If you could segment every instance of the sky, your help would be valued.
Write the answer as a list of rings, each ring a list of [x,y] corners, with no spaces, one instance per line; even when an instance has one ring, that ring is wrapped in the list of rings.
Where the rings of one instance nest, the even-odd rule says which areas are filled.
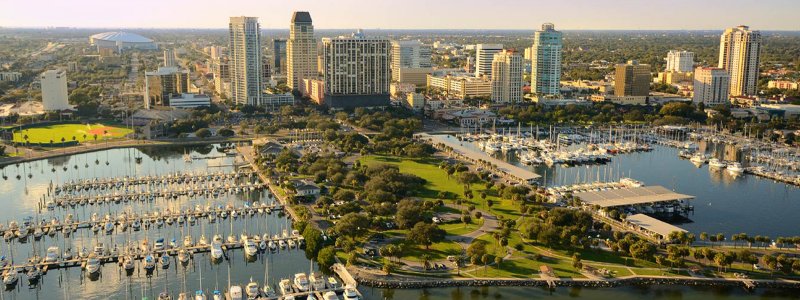
[[[718,30],[743,24],[759,30],[800,30],[797,14],[800,9],[800,0],[551,0],[547,1],[535,0],[0,0],[0,27],[60,27],[117,28],[227,28],[228,16],[259,16],[262,28],[287,28],[293,11],[302,10],[310,12],[316,29],[380,28],[380,29],[537,29],[542,22],[553,22],[558,29],[575,30],[652,30],[667,29],[682,30],[709,29]]]

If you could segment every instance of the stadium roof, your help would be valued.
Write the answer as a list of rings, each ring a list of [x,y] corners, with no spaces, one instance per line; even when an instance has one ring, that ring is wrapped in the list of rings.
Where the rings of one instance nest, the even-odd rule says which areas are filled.
[[[90,36],[94,40],[101,40],[118,42],[131,43],[152,43],[153,40],[142,36],[137,34],[124,32],[105,32],[97,34]]]
[[[573,195],[580,198],[580,200],[589,205],[597,205],[601,207],[610,207],[662,202],[678,200],[687,200],[694,199],[694,196],[676,193],[661,186],[648,186],[644,187],[636,187],[582,192],[574,193]]]

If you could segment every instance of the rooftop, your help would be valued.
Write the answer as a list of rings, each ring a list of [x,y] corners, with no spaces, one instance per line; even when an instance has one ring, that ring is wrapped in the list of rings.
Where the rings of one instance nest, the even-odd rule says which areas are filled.
[[[312,23],[312,19],[309,12],[303,11],[297,11],[293,13],[293,14],[291,22],[294,23],[298,22],[307,23]]]
[[[694,196],[676,193],[661,186],[645,186],[643,187],[636,187],[595,191],[591,191],[575,193],[573,195],[580,198],[582,202],[592,205],[597,205],[601,207],[611,207],[651,203],[694,199]]]
[[[643,228],[649,231],[654,232],[666,238],[671,232],[679,231],[677,232],[688,232],[681,228],[667,223],[644,214],[635,214],[626,218],[626,221],[641,228]]]

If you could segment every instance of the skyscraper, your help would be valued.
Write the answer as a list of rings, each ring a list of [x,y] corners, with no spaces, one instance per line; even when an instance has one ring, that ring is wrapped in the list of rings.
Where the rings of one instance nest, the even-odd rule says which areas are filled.
[[[633,60],[625,64],[620,64],[616,65],[615,82],[615,96],[648,96],[649,94],[650,82],[653,80],[650,72],[650,65],[644,64],[639,64],[637,61]]]
[[[392,80],[397,82],[406,83],[412,83],[418,86],[426,85],[426,76],[432,72],[431,55],[431,47],[423,44],[419,41],[392,41],[392,57],[391,62]]]
[[[561,63],[562,49],[562,33],[555,30],[553,23],[545,23],[540,30],[535,32],[534,41],[531,52],[532,69],[531,76],[531,92],[537,96],[560,96]]]
[[[694,77],[694,88],[693,103],[703,103],[707,106],[723,104],[721,105],[726,105],[730,103],[729,91],[730,87],[730,76],[724,69],[718,68],[707,68],[699,67],[695,70]]]
[[[62,70],[47,70],[41,74],[40,79],[42,94],[42,99],[43,109],[46,111],[56,111],[70,109],[68,101],[68,93],[66,72]]]
[[[280,74],[285,75],[287,71],[287,41],[284,39],[273,39],[273,56],[274,62],[272,66],[273,68],[273,74]]]
[[[741,25],[737,27],[726,29],[722,35],[720,41],[720,51],[718,67],[726,70],[730,76],[730,96],[755,95],[759,73],[759,55],[762,41],[760,31],[751,31],[748,26]]]
[[[684,72],[682,73],[692,72],[694,68],[694,54],[693,52],[674,50],[670,50],[666,58],[666,66],[665,71],[668,72]]]
[[[389,105],[389,98],[391,77],[390,70],[390,55],[391,43],[388,39],[380,37],[366,37],[360,30],[349,37],[323,38],[323,54],[325,66],[324,79],[324,85],[325,89],[324,102],[328,107],[347,108]]]
[[[163,53],[163,66],[166,67],[172,67],[176,66],[176,64],[175,59],[176,59],[174,51],[171,49],[165,49]]]
[[[231,17],[229,27],[229,67],[231,79],[231,98],[234,103],[256,105],[261,102],[262,90],[262,54],[260,30],[260,26],[256,17],[243,17]]]
[[[522,57],[518,54],[508,50],[505,50],[494,55],[492,63],[491,82],[491,100],[496,103],[518,103],[522,101],[522,91],[523,69]]]
[[[503,44],[476,44],[476,57],[475,76],[478,77],[483,76],[481,75],[491,76],[491,71],[493,58],[495,53],[501,52],[503,49]]]
[[[316,42],[314,38],[314,31],[311,18],[308,12],[299,11],[294,13],[291,21],[289,37],[287,44],[287,86],[292,89],[303,90],[301,86],[304,78],[313,78],[317,76],[317,51]]]
[[[181,70],[176,67],[160,67],[157,71],[145,72],[144,105],[145,109],[150,109],[156,106],[169,106],[169,101],[171,96],[189,92],[189,70]]]

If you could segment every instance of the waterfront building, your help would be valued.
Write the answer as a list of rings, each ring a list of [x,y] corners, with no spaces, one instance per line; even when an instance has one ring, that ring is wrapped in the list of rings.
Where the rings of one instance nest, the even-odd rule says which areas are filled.
[[[437,71],[427,76],[427,87],[440,90],[448,97],[457,97],[461,99],[487,97],[491,96],[492,88],[492,83],[487,77],[475,77],[470,73],[441,71]]]
[[[166,67],[175,67],[176,65],[176,58],[174,50],[170,49],[167,49],[163,51],[163,66]]]
[[[181,70],[176,67],[160,67],[157,71],[145,72],[144,105],[145,109],[150,109],[156,106],[170,106],[169,100],[172,94],[178,95],[189,92],[189,70]]]
[[[475,72],[475,77],[486,76],[491,76],[491,71],[493,58],[495,53],[501,52],[503,49],[503,44],[477,44],[475,48],[476,49]]]
[[[235,104],[247,104],[254,105],[260,102],[262,87],[262,55],[260,26],[257,17],[231,17],[229,25],[229,61],[231,80],[231,98]]]
[[[67,110],[72,108],[68,102],[68,92],[66,71],[62,70],[47,70],[40,75],[40,80],[42,96],[42,103],[44,111],[54,111]]]
[[[667,55],[666,59],[666,65],[665,72],[679,72],[686,73],[694,71],[694,53],[688,51],[670,50]]]
[[[650,65],[644,64],[639,64],[636,60],[632,60],[625,64],[616,64],[615,83],[615,87],[614,92],[615,96],[648,96],[651,80]]]
[[[209,107],[211,103],[210,97],[206,95],[200,94],[181,93],[176,95],[170,95],[169,102],[169,107],[174,108],[182,109],[186,109],[204,107]]]
[[[290,26],[289,38],[287,42],[287,86],[292,89],[298,90],[302,90],[301,86],[303,78],[313,78],[317,76],[317,46],[314,37],[314,30],[311,18],[309,12],[298,11],[293,14]]]
[[[325,104],[330,107],[343,108],[381,106],[388,105],[391,79],[390,68],[390,59],[391,43],[388,39],[381,37],[366,37],[360,29],[349,37],[323,38],[323,53],[325,64],[324,80],[325,90]]]
[[[759,57],[762,39],[760,31],[756,31],[750,30],[748,26],[741,25],[737,27],[726,29],[720,39],[720,50],[718,67],[726,70],[730,76],[730,96],[755,95],[758,81],[759,71]]]
[[[730,75],[722,68],[698,67],[695,71],[693,103],[703,103],[707,106],[720,105],[726,105],[730,103]]]
[[[287,41],[284,39],[273,39],[273,46],[272,50],[273,54],[273,74],[278,74],[285,75],[287,71]]]
[[[395,82],[406,83],[410,83],[418,85],[424,85],[427,79],[427,75],[432,72],[431,53],[431,47],[423,44],[419,41],[392,41],[392,57],[391,62],[392,80]]]
[[[538,97],[556,97],[560,96],[561,65],[562,47],[562,33],[555,30],[553,23],[545,23],[540,30],[536,31],[531,52],[531,63],[532,67],[531,76],[531,92]]]
[[[492,62],[491,85],[491,100],[495,103],[518,103],[522,101],[522,90],[523,70],[522,57],[513,51],[505,50],[495,54]]]

